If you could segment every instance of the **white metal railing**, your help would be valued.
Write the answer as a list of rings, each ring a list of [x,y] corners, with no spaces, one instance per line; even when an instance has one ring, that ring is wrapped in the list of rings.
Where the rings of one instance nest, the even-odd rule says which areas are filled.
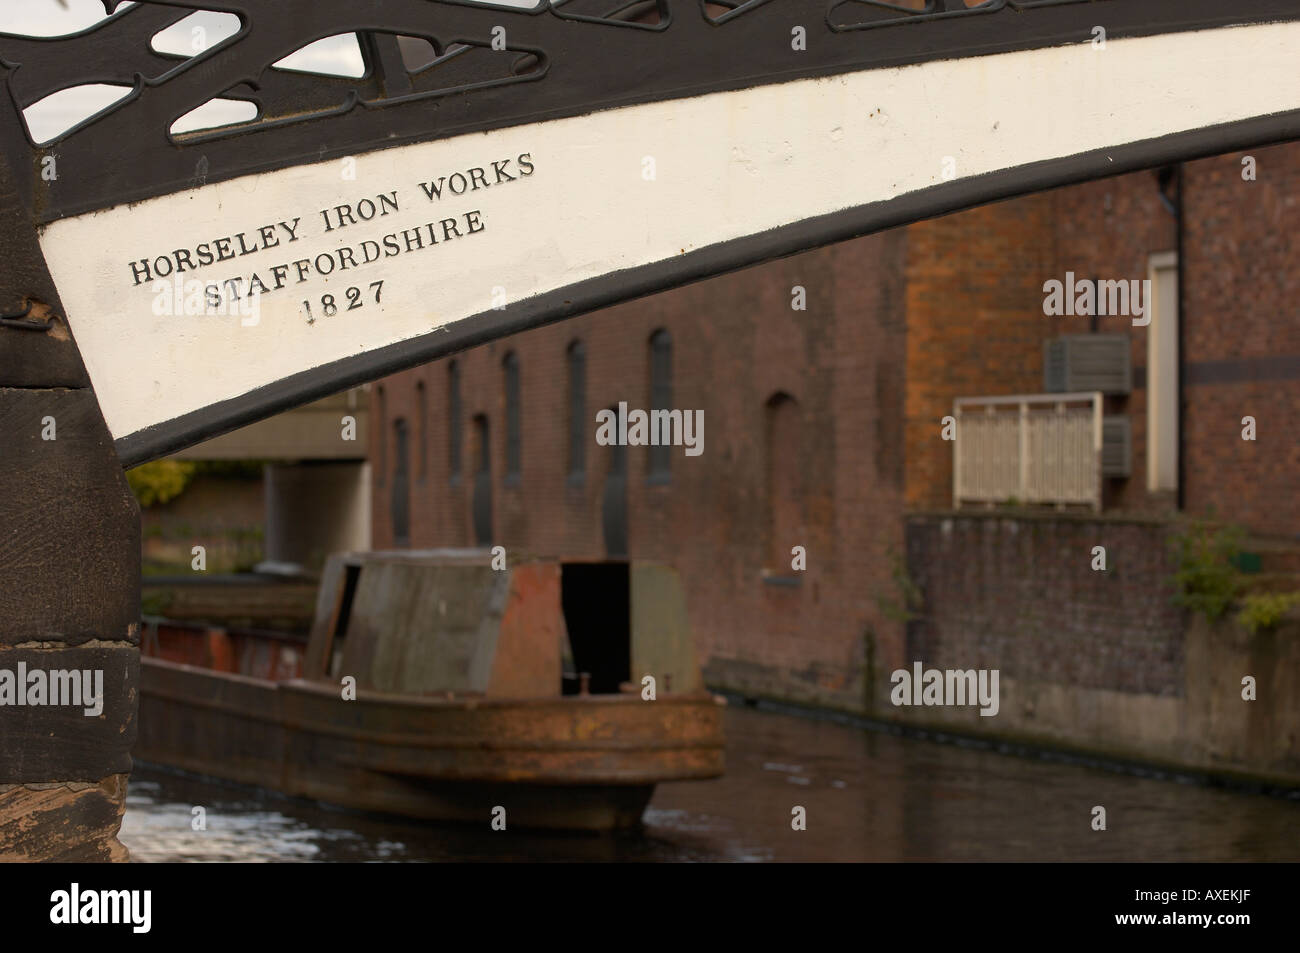
[[[1014,501],[1027,504],[1088,505],[1099,512],[1102,502],[1103,393],[1077,393],[957,398],[954,403],[955,431],[953,482],[954,509],[973,502],[989,505]]]

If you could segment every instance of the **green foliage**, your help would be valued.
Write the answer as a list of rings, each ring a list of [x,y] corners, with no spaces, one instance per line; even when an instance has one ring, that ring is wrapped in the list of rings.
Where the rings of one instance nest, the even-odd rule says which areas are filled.
[[[1234,618],[1252,637],[1274,628],[1293,607],[1300,606],[1300,591],[1283,593],[1244,592],[1242,562],[1258,567],[1258,558],[1244,561],[1241,547],[1245,534],[1239,526],[1217,524],[1211,520],[1195,520],[1188,523],[1185,531],[1170,538],[1178,557],[1179,567],[1175,575],[1179,590],[1174,600],[1177,604],[1202,613],[1213,623],[1237,602],[1240,607]]]
[[[1242,608],[1235,618],[1252,636],[1274,629],[1290,609],[1300,604],[1300,592],[1289,593],[1254,593],[1246,596],[1242,601]]]
[[[904,560],[891,549],[888,553],[891,569],[891,576],[897,595],[897,599],[885,594],[877,594],[877,603],[883,615],[890,620],[904,623],[918,618],[923,607],[923,596],[920,589],[911,578]]]
[[[192,462],[165,459],[149,462],[127,471],[127,480],[141,507],[147,507],[168,502],[181,494],[192,479],[197,465]]]
[[[178,497],[198,476],[211,476],[223,479],[242,480],[261,479],[265,462],[258,460],[233,460],[187,461],[165,459],[147,463],[127,471],[128,482],[142,508],[164,504]]]
[[[1244,535],[1240,527],[1217,524],[1210,520],[1191,520],[1182,533],[1176,534],[1170,539],[1179,563],[1175,575],[1178,591],[1174,598],[1176,604],[1204,614],[1211,623],[1221,617],[1237,598],[1241,590],[1240,574],[1235,565]]]

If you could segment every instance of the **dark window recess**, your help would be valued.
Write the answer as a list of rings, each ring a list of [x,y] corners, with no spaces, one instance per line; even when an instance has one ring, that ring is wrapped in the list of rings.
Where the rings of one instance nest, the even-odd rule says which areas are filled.
[[[585,409],[585,350],[581,341],[574,341],[569,347],[567,356],[568,372],[569,436],[569,479],[581,479],[585,471],[585,450],[587,435],[587,425]]]
[[[424,381],[418,381],[416,387],[418,432],[417,461],[417,478],[421,483],[427,478],[428,460],[428,400]]]
[[[449,438],[448,453],[449,475],[452,482],[459,482],[462,470],[462,449],[460,368],[458,362],[452,361],[448,367],[448,430]]]
[[[562,606],[576,672],[565,674],[562,688],[564,695],[578,694],[580,686],[578,674],[590,673],[589,691],[594,694],[618,693],[620,684],[630,680],[630,566],[625,562],[601,563],[562,563]]]
[[[474,419],[476,461],[472,505],[474,532],[476,545],[482,547],[492,545],[492,493],[489,432],[488,420],[486,416],[478,415]]]
[[[628,552],[627,481],[627,447],[617,443],[609,446],[610,460],[602,495],[602,527],[606,556],[612,558],[626,557]]]
[[[392,523],[394,546],[404,547],[409,545],[410,501],[409,450],[408,428],[406,420],[400,418],[394,422],[395,461],[390,492],[390,513]]]
[[[659,330],[650,337],[651,391],[651,410],[672,410],[672,340],[667,330]],[[664,438],[672,439],[673,434],[659,433],[660,443],[649,447],[648,460],[648,477],[658,481],[666,481],[670,475],[672,447]],[[651,415],[652,426],[655,418]]]
[[[1099,287],[1099,278],[1092,278],[1091,282],[1094,306],[1092,315],[1090,317],[1090,333],[1095,334],[1099,333],[1099,313],[1101,309],[1098,297]]]
[[[503,360],[505,395],[506,432],[506,447],[505,474],[508,479],[518,480],[521,473],[520,368],[517,354],[512,351]]]
[[[803,524],[803,470],[805,466],[799,405],[791,396],[779,392],[770,398],[766,406],[767,546],[768,550],[767,565],[769,571],[781,576],[791,574],[791,549],[797,545],[807,545]]]
[[[388,456],[387,439],[386,392],[384,386],[377,386],[376,391],[376,431],[377,445],[376,478],[379,487],[385,487],[387,480]]]

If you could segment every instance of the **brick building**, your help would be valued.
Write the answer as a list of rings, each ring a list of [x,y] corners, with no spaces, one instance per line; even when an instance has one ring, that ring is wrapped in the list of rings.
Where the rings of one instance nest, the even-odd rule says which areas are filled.
[[[807,252],[507,338],[385,379],[372,392],[373,528],[375,547],[489,545],[573,557],[621,555],[671,562],[682,572],[707,679],[715,687],[857,710],[879,709],[889,671],[921,658],[958,665],[998,664],[1022,685],[1076,682],[1106,691],[1177,697],[1182,676],[1181,617],[1160,585],[1169,568],[1162,540],[1170,515],[1209,511],[1284,544],[1300,538],[1300,270],[1294,264],[1300,145],[1255,150],[1253,180],[1239,153],[1027,196]],[[1096,412],[1126,423],[1126,477],[1083,473],[1100,487],[1097,507],[954,510],[954,444],[942,432],[957,399],[1032,395],[1045,410],[1044,345],[1063,334],[1127,337],[1127,385],[1107,394]],[[619,406],[704,411],[703,449],[599,446],[596,412]],[[1070,273],[1086,281],[1152,280],[1149,325],[1124,316],[1044,316],[1044,283]],[[1118,573],[1106,579],[1088,571],[1085,543],[1113,536]],[[920,585],[927,606],[918,619],[904,620],[908,579]],[[1256,419],[1257,440],[1241,439],[1244,416]],[[792,569],[793,547],[805,548],[806,570]]]

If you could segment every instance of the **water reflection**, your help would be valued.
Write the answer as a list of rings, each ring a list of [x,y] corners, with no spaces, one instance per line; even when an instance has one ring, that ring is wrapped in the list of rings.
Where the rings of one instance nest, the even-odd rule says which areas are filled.
[[[142,769],[133,774],[121,836],[136,861],[414,861],[483,860],[661,861],[1136,860],[1300,860],[1300,802],[1214,789],[1150,777],[1125,776],[1073,763],[1029,759],[870,731],[826,721],[732,707],[726,715],[728,773],[716,781],[662,785],[656,792],[641,831],[609,835],[490,831],[486,817],[482,827],[409,822],[343,811],[253,790]],[[1096,833],[1090,826],[1092,806],[1105,805],[1109,830]],[[792,830],[793,808],[805,808],[807,830]],[[192,830],[193,807],[204,807],[206,830]]]

